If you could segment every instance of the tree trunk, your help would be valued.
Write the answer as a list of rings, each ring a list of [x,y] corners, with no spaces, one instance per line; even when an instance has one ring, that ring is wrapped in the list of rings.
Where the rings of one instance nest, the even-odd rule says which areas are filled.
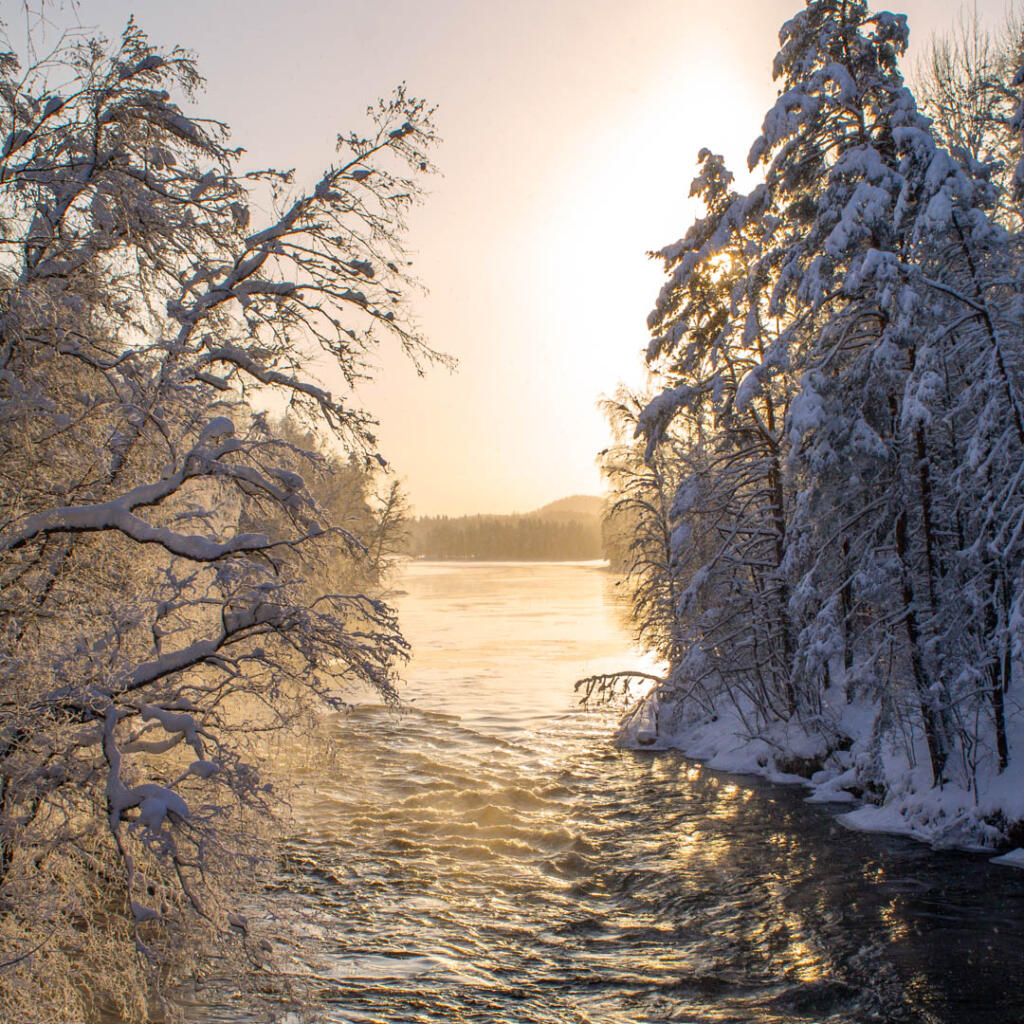
[[[901,509],[896,518],[895,530],[897,551],[900,560],[903,580],[901,593],[904,611],[904,621],[909,645],[913,676],[919,699],[925,736],[928,748],[934,783],[942,787],[948,748],[941,715],[936,707],[935,700],[923,661],[921,647],[921,633],[916,612],[910,565],[908,561],[907,528],[907,512]]]
[[[1009,752],[1006,728],[1005,694],[1008,688],[1012,669],[1012,657],[1007,632],[994,606],[996,599],[1001,602],[1004,616],[1006,611],[1007,588],[1005,574],[997,572],[994,564],[990,569],[989,584],[993,602],[986,605],[985,622],[986,632],[989,637],[998,638],[999,649],[990,660],[988,666],[989,692],[994,718],[997,755],[1000,773],[1008,766]]]

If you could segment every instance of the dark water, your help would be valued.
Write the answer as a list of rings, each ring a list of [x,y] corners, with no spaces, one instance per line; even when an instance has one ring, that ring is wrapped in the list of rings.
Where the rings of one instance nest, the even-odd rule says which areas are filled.
[[[609,576],[592,567],[412,565],[401,604],[417,657],[410,669],[411,710],[400,716],[367,706],[336,722],[337,759],[306,773],[311,792],[299,810],[304,828],[291,844],[286,886],[306,905],[309,954],[336,1022],[833,1022],[890,1021],[990,1024],[1024,1021],[1024,874],[990,865],[984,857],[935,852],[905,840],[852,833],[836,824],[828,810],[803,804],[799,790],[714,773],[672,754],[631,753],[612,748],[613,717],[574,710],[571,684],[579,675],[636,661],[608,600]]]

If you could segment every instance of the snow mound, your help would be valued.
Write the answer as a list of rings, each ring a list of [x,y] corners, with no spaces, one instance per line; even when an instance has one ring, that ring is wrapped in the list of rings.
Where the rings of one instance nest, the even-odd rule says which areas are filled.
[[[806,785],[808,802],[856,805],[837,818],[845,827],[859,831],[898,834],[944,849],[992,852],[1007,846],[1015,824],[1024,819],[1024,766],[1019,758],[976,793],[948,782],[941,788],[932,785],[930,773],[920,760],[913,764],[901,751],[881,742],[874,727],[876,715],[874,708],[851,705],[830,708],[831,737],[804,729],[797,721],[776,723],[754,736],[749,724],[757,720],[752,708],[726,701],[713,712],[696,708],[689,702],[668,697],[663,689],[654,691],[639,701],[623,719],[614,742],[622,748],[650,750],[677,750],[715,770],[760,776],[774,782]],[[994,862],[1024,868],[1024,849],[1018,849]]]
[[[1017,848],[1006,854],[991,859],[991,863],[1006,866],[1012,867],[1024,870],[1024,848]]]

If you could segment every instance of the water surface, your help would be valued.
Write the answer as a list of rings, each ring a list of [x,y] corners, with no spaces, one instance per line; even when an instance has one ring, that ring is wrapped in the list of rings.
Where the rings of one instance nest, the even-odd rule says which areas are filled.
[[[1024,877],[971,855],[936,853],[905,840],[852,833],[839,826],[827,809],[803,803],[800,790],[711,772],[675,754],[626,752],[613,748],[614,715],[586,713],[574,706],[573,681],[582,675],[639,663],[613,604],[610,575],[593,566],[412,563],[399,602],[406,632],[415,647],[403,714],[365,705],[332,723],[338,748],[331,764],[310,769],[284,882],[305,904],[310,954],[336,1022],[736,1022],[926,1022],[990,1024],[1024,1021]]]

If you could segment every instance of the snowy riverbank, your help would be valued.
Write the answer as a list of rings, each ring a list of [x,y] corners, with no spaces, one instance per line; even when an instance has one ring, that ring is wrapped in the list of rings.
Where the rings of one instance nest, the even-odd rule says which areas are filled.
[[[629,749],[676,750],[716,770],[760,776],[774,782],[803,785],[809,789],[808,802],[852,805],[837,819],[849,829],[904,835],[938,848],[999,853],[992,862],[1024,869],[1024,765],[1018,756],[1002,774],[980,772],[977,793],[949,781],[940,789],[932,784],[926,758],[913,764],[903,742],[884,735],[875,727],[876,715],[872,708],[847,706],[837,724],[839,740],[831,749],[822,736],[814,735],[794,722],[778,724],[754,737],[747,723],[754,719],[741,705],[729,704],[712,714],[686,703],[665,699],[656,690],[636,704],[624,718],[616,738],[617,745]]]

